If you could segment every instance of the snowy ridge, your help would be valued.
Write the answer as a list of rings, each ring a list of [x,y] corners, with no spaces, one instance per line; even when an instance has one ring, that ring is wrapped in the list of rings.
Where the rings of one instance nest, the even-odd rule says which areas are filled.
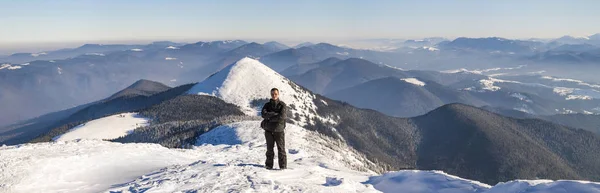
[[[473,70],[469,70],[464,68],[452,70],[440,71],[443,73],[451,73],[449,74],[458,73],[464,73],[479,74],[483,74],[489,72],[499,71],[504,70],[509,70],[520,69],[527,66],[528,65],[520,65],[516,67],[498,68],[483,69],[481,70],[477,69]],[[496,75],[498,75],[497,73]]]
[[[550,80],[557,82],[571,82],[579,84],[577,85],[587,86],[593,88],[600,88],[600,85],[597,85],[584,82],[584,81],[572,79],[562,78],[557,78],[550,76],[542,76],[541,79],[545,79]]]
[[[52,139],[55,141],[67,141],[77,139],[114,139],[128,134],[135,129],[139,127],[146,126],[149,124],[149,119],[142,117],[137,113],[123,113],[109,116],[102,118],[93,120],[73,128],[66,133],[56,137]]]
[[[302,88],[257,60],[246,57],[214,74],[203,81],[193,86],[187,93],[191,94],[210,95],[218,97],[222,99],[226,102],[238,105],[245,114],[253,116],[258,115],[259,107],[254,107],[250,104],[253,100],[270,99],[270,88],[278,88],[280,91],[280,99],[287,104],[291,115],[298,113],[299,121],[293,120],[293,123],[301,126],[305,126],[309,124],[314,125],[317,119],[325,123],[336,124],[336,119],[332,117],[322,117],[316,114],[317,107],[313,102],[316,96],[308,91]]]

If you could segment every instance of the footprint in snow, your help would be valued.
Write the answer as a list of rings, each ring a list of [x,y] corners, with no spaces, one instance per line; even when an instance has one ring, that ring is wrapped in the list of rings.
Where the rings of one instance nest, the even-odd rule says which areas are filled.
[[[343,182],[343,178],[327,177],[326,176],[326,180],[325,184],[322,185],[325,186],[338,186],[342,184]]]
[[[291,154],[295,154],[299,153],[299,150],[294,149],[290,149],[287,151]]]

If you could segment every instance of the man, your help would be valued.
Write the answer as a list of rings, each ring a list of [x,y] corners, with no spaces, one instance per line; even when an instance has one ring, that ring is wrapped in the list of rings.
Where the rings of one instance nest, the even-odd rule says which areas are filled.
[[[273,149],[275,144],[277,144],[279,169],[286,169],[286,165],[287,161],[285,147],[285,135],[284,131],[286,124],[286,117],[287,109],[286,105],[283,101],[279,100],[279,91],[276,87],[271,90],[271,99],[262,107],[261,116],[265,119],[261,122],[261,126],[265,131],[265,136],[267,143],[266,161],[265,164],[266,169],[273,169],[274,152]]]

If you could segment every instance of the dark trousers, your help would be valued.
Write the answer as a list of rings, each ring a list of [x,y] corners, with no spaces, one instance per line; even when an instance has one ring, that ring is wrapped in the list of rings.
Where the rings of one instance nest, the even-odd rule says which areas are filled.
[[[266,159],[265,166],[268,168],[273,168],[274,156],[274,151],[273,149],[275,144],[277,144],[278,155],[278,159],[279,167],[283,169],[284,168],[286,168],[287,164],[287,160],[285,146],[285,133],[283,132],[275,132],[265,131],[265,137],[267,142],[267,146]]]

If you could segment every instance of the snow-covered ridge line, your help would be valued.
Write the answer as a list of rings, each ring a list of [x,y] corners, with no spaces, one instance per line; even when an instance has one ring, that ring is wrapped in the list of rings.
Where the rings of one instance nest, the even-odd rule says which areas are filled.
[[[561,96],[566,96],[565,100],[585,100],[600,99],[600,91],[599,91],[592,89],[587,89],[571,88],[561,87],[557,87],[553,89],[553,92]]]
[[[317,120],[327,123],[335,125],[337,120],[326,117],[322,117],[316,113],[318,107],[313,103],[317,96],[308,91],[303,89],[288,79],[256,60],[246,57],[212,75],[205,80],[192,87],[187,93],[192,94],[209,95],[218,97],[222,99],[226,102],[238,105],[245,114],[253,116],[259,115],[259,108],[251,105],[251,101],[270,99],[270,88],[278,88],[280,92],[280,99],[286,103],[291,113],[293,123],[300,126],[315,125]],[[296,113],[299,120],[296,120]]]
[[[587,86],[593,88],[600,88],[600,85],[598,85],[587,83],[583,81],[579,80],[564,78],[557,78],[550,76],[543,76],[540,78],[550,80],[557,82],[571,82],[579,84],[577,85]]]
[[[458,73],[466,73],[479,74],[483,74],[487,72],[490,72],[504,70],[509,70],[520,69],[527,66],[528,65],[520,65],[516,67],[498,68],[483,69],[481,70],[477,69],[473,70],[469,70],[464,68],[452,70],[450,70],[440,71],[443,73],[451,73],[449,74]]]

